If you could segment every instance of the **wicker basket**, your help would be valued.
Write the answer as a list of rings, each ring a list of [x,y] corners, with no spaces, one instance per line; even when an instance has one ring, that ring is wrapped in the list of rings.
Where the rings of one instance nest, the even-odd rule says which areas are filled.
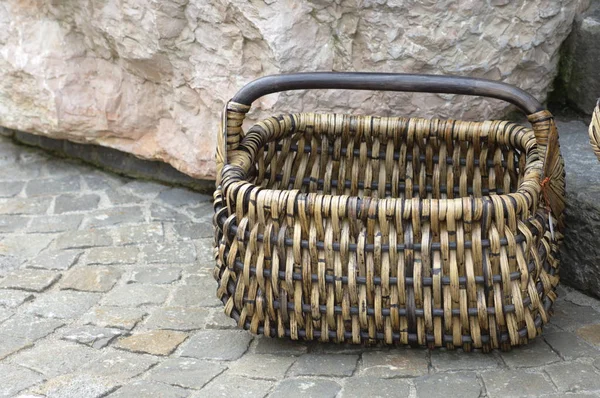
[[[599,100],[595,109],[593,113],[591,122],[589,127],[589,131],[590,143],[599,161],[600,161],[600,100]]]
[[[553,116],[528,94],[507,84],[471,78],[418,75],[347,73],[311,73],[263,77],[245,86],[226,106],[217,152],[218,179],[214,196],[217,294],[225,305],[225,313],[255,334],[332,342],[404,344],[420,346],[491,350],[523,344],[540,334],[544,324],[548,322],[558,280],[558,250],[564,205],[564,173]],[[244,133],[241,126],[252,102],[265,94],[287,90],[324,88],[448,93],[494,97],[511,102],[527,113],[532,129],[506,121],[473,122],[449,120],[303,113],[282,115],[263,120]]]

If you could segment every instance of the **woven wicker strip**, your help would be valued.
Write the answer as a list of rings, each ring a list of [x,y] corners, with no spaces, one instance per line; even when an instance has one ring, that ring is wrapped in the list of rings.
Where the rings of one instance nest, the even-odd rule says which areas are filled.
[[[591,123],[589,127],[589,131],[590,143],[599,161],[600,159],[600,99],[593,113]]]
[[[533,129],[505,121],[470,122],[451,120],[303,113],[274,116],[256,124],[244,134],[241,127],[248,106],[230,101],[226,113],[227,136],[222,137],[223,148],[217,153],[220,175],[214,197],[217,295],[225,304],[225,312],[252,333],[297,339],[358,343],[376,343],[488,350],[524,344],[538,335],[548,321],[558,281],[558,247],[562,237],[559,224],[564,206],[564,172],[557,142],[552,144],[552,134],[557,134],[551,114],[545,110],[529,116]],[[556,156],[544,156],[549,145],[555,145]]]

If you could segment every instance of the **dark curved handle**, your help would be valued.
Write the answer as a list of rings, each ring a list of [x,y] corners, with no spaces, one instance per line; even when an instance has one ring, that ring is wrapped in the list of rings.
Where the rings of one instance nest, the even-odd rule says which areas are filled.
[[[310,89],[342,89],[365,90],[420,92],[456,94],[489,97],[504,100],[517,106],[527,114],[532,114],[545,109],[540,102],[526,92],[512,85],[484,79],[454,76],[407,74],[378,73],[338,72],[313,72],[309,73],[298,73],[266,76],[253,81],[245,86],[231,99],[235,102],[250,106],[253,101],[265,95],[282,91]]]

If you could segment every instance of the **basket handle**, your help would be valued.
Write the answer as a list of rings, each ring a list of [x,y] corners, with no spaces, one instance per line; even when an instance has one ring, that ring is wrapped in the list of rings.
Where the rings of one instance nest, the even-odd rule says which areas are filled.
[[[528,115],[534,114],[544,110],[542,104],[526,92],[509,84],[483,79],[455,76],[408,74],[380,73],[345,72],[309,72],[266,76],[252,81],[239,90],[227,104],[224,110],[222,124],[223,130],[217,148],[217,158],[218,168],[227,161],[226,152],[237,148],[243,133],[241,128],[245,115],[250,109],[251,104],[257,99],[268,94],[285,91],[311,89],[340,89],[394,91],[439,93],[481,96],[504,100],[515,105]]]
[[[483,79],[467,77],[416,74],[372,73],[352,72],[309,72],[266,76],[252,81],[239,90],[226,105],[223,113],[222,132],[218,137],[217,152],[217,183],[219,183],[221,169],[227,162],[227,152],[237,148],[243,135],[242,126],[246,114],[255,100],[265,95],[283,91],[313,89],[342,89],[440,93],[488,97],[504,100],[517,106],[525,113],[532,124],[538,146],[538,152],[545,163],[542,177],[554,177],[558,170],[555,166],[560,159],[557,132],[553,117],[536,98],[523,90],[509,84]]]
[[[249,106],[257,99],[265,95],[283,91],[313,89],[339,89],[441,93],[482,96],[505,100],[517,106],[527,114],[532,114],[545,108],[532,96],[526,92],[509,84],[483,79],[455,76],[448,76],[417,74],[372,73],[350,72],[313,72],[265,76],[251,82],[238,91],[232,99],[233,102]]]

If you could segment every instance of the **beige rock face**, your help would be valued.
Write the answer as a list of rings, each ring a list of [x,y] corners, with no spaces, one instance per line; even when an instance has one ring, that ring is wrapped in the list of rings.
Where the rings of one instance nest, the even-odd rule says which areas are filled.
[[[449,73],[502,80],[517,85],[544,100],[557,68],[558,48],[570,30],[574,15],[588,6],[589,0],[277,0],[159,0],[6,0],[0,3],[0,126],[81,142],[96,143],[132,153],[140,157],[166,161],[185,173],[198,178],[214,177],[214,152],[220,112],[225,102],[244,84],[260,76],[274,73],[318,70],[440,73]],[[508,108],[503,102],[445,95],[328,91],[274,94],[256,102],[252,120],[279,111],[326,111],[464,118],[500,117]]]

